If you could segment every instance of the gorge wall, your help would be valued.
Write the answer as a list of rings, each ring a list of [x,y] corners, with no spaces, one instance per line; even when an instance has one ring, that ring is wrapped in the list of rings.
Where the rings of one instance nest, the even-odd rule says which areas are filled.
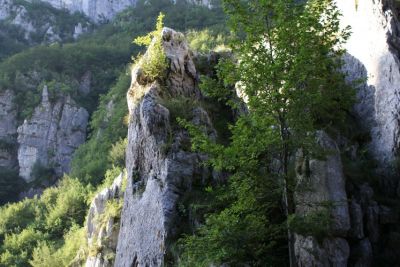
[[[1,128],[0,133],[0,167],[7,169],[17,169],[20,176],[27,182],[32,182],[35,178],[33,172],[37,175],[50,176],[48,181],[44,181],[46,186],[55,181],[55,178],[61,177],[64,173],[68,173],[70,169],[70,163],[73,153],[86,139],[86,133],[89,116],[88,112],[83,108],[78,106],[72,98],[68,96],[62,97],[53,102],[49,100],[47,87],[45,86],[42,93],[42,100],[39,106],[36,107],[31,117],[20,124],[17,118],[17,112],[14,102],[14,96],[12,91],[8,90],[0,93],[0,124]]]
[[[341,22],[343,27],[351,26],[351,36],[345,46],[347,52],[344,58],[344,70],[349,81],[358,81],[357,100],[353,113],[358,124],[370,138],[363,139],[364,145],[358,141],[336,140],[339,146],[332,140],[324,138],[324,147],[337,152],[340,145],[343,155],[336,152],[324,161],[310,159],[303,161],[301,155],[298,159],[297,189],[304,188],[304,183],[312,190],[301,191],[296,194],[296,213],[305,215],[318,210],[318,205],[327,200],[334,204],[330,216],[333,220],[332,229],[329,230],[328,236],[318,241],[313,237],[296,236],[296,256],[299,266],[395,266],[399,261],[397,253],[400,240],[399,217],[397,206],[399,194],[398,169],[397,163],[399,144],[399,86],[400,82],[399,41],[399,22],[397,18],[398,12],[393,1],[370,0],[360,1],[336,0],[337,4],[343,15]],[[376,162],[376,168],[369,166],[368,175],[375,176],[376,182],[369,181],[367,176],[354,180],[348,174],[344,165],[351,165],[351,161],[357,161],[362,157],[361,146],[366,146],[368,153]],[[306,168],[310,172],[308,178],[303,176]]]
[[[351,26],[351,35],[345,46],[347,50],[345,70],[350,80],[362,79],[364,81],[357,90],[357,102],[355,110],[361,125],[371,134],[371,140],[369,150],[379,163],[380,167],[386,171],[393,169],[399,149],[399,86],[400,80],[399,45],[399,22],[397,18],[396,10],[391,1],[382,0],[374,1],[370,0],[360,1],[352,1],[338,0],[337,4],[343,15],[341,22],[343,26]]]
[[[17,37],[18,41],[33,43],[50,43],[59,42],[76,39],[80,35],[89,30],[91,23],[88,18],[78,14],[71,14],[66,10],[58,9],[49,5],[45,2],[39,1],[24,1],[0,0],[0,36],[11,34]],[[38,15],[37,10],[40,10],[40,15]]]
[[[115,15],[123,10],[128,7],[134,6],[137,0],[119,0],[115,1],[101,0],[74,0],[70,1],[62,0],[46,0],[44,1],[50,3],[53,7],[58,8],[63,8],[67,9],[71,12],[82,12],[91,19],[96,22],[102,21],[106,21],[112,19]]]
[[[60,177],[65,173],[69,173],[72,155],[79,145],[85,142],[86,138],[86,131],[89,115],[85,109],[79,106],[68,96],[53,103],[49,102],[48,90],[46,85],[43,90],[41,104],[35,110],[31,118],[25,121],[22,125],[18,127],[18,151],[19,175],[27,181],[32,181],[32,172],[34,167],[41,168],[39,167],[52,168],[56,176]]]

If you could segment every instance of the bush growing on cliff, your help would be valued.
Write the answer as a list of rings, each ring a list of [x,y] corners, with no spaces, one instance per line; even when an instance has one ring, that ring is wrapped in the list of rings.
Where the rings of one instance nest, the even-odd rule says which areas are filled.
[[[162,79],[165,75],[166,70],[168,66],[166,56],[164,50],[162,46],[162,35],[164,14],[160,13],[157,19],[156,29],[144,36],[139,36],[132,42],[138,45],[142,45],[146,46],[146,54],[137,58],[135,64],[139,65],[145,76],[149,81],[153,81],[157,78],[158,79]]]

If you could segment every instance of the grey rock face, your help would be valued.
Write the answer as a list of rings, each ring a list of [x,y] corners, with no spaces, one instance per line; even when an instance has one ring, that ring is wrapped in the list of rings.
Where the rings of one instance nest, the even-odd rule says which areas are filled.
[[[0,167],[10,168],[15,166],[16,159],[16,155],[14,152],[15,138],[17,131],[16,117],[17,113],[13,106],[13,102],[14,96],[11,90],[8,90],[0,92],[0,144]]]
[[[120,205],[123,200],[123,180],[127,178],[125,176],[122,172],[114,181],[110,187],[104,189],[95,196],[91,204],[88,215],[86,227],[89,251],[93,251],[96,253],[89,254],[85,264],[86,267],[112,267],[114,262],[119,230],[120,214],[118,216],[114,217],[107,213],[107,206],[110,202],[114,202],[115,205]]]
[[[328,153],[325,160],[308,159],[303,156],[301,152],[298,154],[296,170],[297,172],[297,187],[295,195],[296,213],[304,215],[314,211],[320,210],[325,204],[332,204],[331,217],[333,218],[332,233],[339,236],[345,236],[350,227],[350,222],[349,211],[347,201],[347,195],[345,189],[345,180],[339,151],[334,141],[328,135],[323,132],[318,132],[318,142]]]
[[[61,30],[60,27],[53,24],[55,20],[55,14],[46,14],[42,21],[37,21],[35,16],[33,16],[24,4],[11,0],[0,0],[0,20],[4,21],[7,24],[18,26],[24,32],[24,38],[28,41],[36,41],[31,35],[43,36],[43,43],[52,43],[62,41],[61,36],[70,36],[76,38],[81,34],[88,31],[88,21],[76,24],[74,31],[67,30],[68,26]]]
[[[130,6],[134,6],[136,4],[136,0],[121,0],[111,1],[103,0],[99,1],[93,0],[74,0],[70,1],[66,0],[43,0],[56,8],[65,8],[72,12],[82,12],[94,21],[108,20],[112,18],[119,12]]]
[[[350,236],[354,238],[360,239],[364,237],[363,217],[363,212],[361,206],[354,200],[352,200],[349,208],[351,220],[351,225]]]
[[[370,146],[370,151],[378,161],[383,171],[387,171],[391,169],[399,148],[399,105],[400,63],[389,42],[392,36],[397,34],[398,22],[390,9],[386,8],[388,1],[378,0],[368,0],[358,1],[357,8],[354,1],[342,0],[336,0],[337,4],[343,15],[341,23],[344,27],[350,25],[352,34],[345,47],[348,53],[345,59],[346,64],[345,70],[348,74],[349,81],[360,78],[367,79],[358,89],[357,96],[359,101],[355,109],[361,123],[370,132],[372,139]]]
[[[199,98],[200,93],[195,86],[196,72],[186,42],[181,34],[169,29],[165,28],[163,32],[163,45],[167,56],[170,62],[169,74],[165,82],[167,86],[161,88],[157,81],[146,85],[141,76],[140,65],[132,71],[132,83],[128,95],[128,104],[130,112],[130,122],[128,131],[127,166],[128,177],[122,214],[121,228],[119,236],[115,266],[162,266],[167,252],[169,243],[176,231],[177,207],[178,198],[186,191],[190,190],[191,182],[205,173],[198,163],[202,161],[202,156],[188,151],[189,137],[185,131],[175,126],[170,110],[161,104],[160,95],[168,95],[172,98],[189,97],[195,100]],[[194,108],[186,112],[193,113],[193,122],[211,128],[210,121],[205,111],[200,108]]]
[[[305,237],[300,235],[296,235],[295,248],[295,253],[297,261],[301,266],[346,266],[347,261],[349,254],[349,247],[346,240],[340,237],[346,237],[347,233],[350,228],[350,218],[345,187],[345,181],[339,151],[334,141],[323,132],[317,132],[318,143],[329,153],[324,160],[309,159],[300,152],[297,156],[296,172],[297,182],[295,196],[296,214],[302,216],[311,214],[324,209],[324,204],[329,203],[333,206],[329,211],[332,224],[329,234],[335,238],[324,238],[322,247],[313,237]]]
[[[297,263],[299,267],[307,267],[311,266],[318,267],[324,267],[331,266],[340,267],[347,266],[347,262],[349,257],[350,251],[349,245],[345,239],[339,238],[335,238],[325,239],[321,244],[316,241],[314,237],[305,237],[297,235],[295,237],[295,250]]]
[[[69,172],[71,158],[73,153],[77,147],[85,141],[86,135],[86,129],[89,115],[85,109],[77,106],[70,97],[53,103],[49,102],[47,89],[45,86],[42,96],[42,103],[35,110],[31,118],[18,127],[18,141],[19,147],[18,152],[19,172],[21,177],[28,181],[32,179],[31,175],[32,167],[37,163],[43,166],[53,168],[57,177]]]

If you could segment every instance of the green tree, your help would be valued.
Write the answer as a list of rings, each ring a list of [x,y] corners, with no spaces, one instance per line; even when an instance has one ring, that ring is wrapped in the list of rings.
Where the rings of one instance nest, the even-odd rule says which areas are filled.
[[[208,153],[211,157],[211,163],[216,169],[228,171],[233,174],[234,179],[229,183],[236,183],[237,176],[243,178],[243,183],[235,192],[242,190],[246,185],[253,194],[259,190],[258,186],[251,183],[257,177],[268,179],[275,177],[283,195],[283,208],[286,219],[295,213],[293,196],[294,178],[290,171],[291,160],[299,148],[309,153],[320,154],[314,135],[317,130],[328,130],[333,127],[340,127],[354,99],[354,92],[345,82],[344,75],[340,72],[344,50],[340,48],[349,36],[348,29],[340,30],[339,25],[340,14],[332,0],[311,0],[306,2],[291,0],[255,0],[249,1],[225,0],[224,5],[234,32],[239,37],[233,42],[232,47],[238,63],[226,62],[219,65],[219,76],[224,80],[224,84],[236,84],[246,97],[249,113],[242,116],[232,128],[232,142],[227,148],[213,143],[204,136],[202,132],[189,124],[183,123],[192,134],[194,148]],[[208,221],[200,230],[199,237],[186,239],[188,247],[194,243],[200,244],[204,238],[214,233],[216,223]],[[288,228],[288,241],[290,265],[295,266],[293,251],[293,233]],[[222,214],[227,210],[234,211],[237,204],[247,200],[239,194],[233,202],[229,202]],[[274,200],[270,199],[266,202],[256,202],[255,205],[265,205],[270,208],[265,210],[267,214],[272,211],[271,206]],[[229,258],[211,257],[208,262],[223,262]],[[241,224],[245,218],[238,216],[235,226]],[[222,95],[226,93],[226,88],[218,87]],[[241,246],[256,244],[255,240]],[[223,245],[219,251],[229,251]],[[250,263],[257,265],[257,260]],[[269,187],[273,193],[275,188]],[[218,97],[218,92],[212,94]]]

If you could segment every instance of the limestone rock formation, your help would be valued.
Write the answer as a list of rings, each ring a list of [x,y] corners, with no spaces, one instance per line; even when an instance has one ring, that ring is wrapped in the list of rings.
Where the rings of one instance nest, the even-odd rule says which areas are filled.
[[[136,266],[163,266],[170,244],[178,230],[177,215],[177,206],[180,196],[190,190],[193,181],[207,175],[207,171],[198,164],[205,158],[201,155],[190,151],[190,140],[186,131],[176,124],[173,106],[168,105],[168,101],[179,101],[179,99],[191,99],[194,105],[184,112],[190,116],[193,122],[204,126],[206,131],[211,135],[215,134],[207,113],[200,107],[196,107],[196,101],[200,99],[200,93],[196,86],[196,70],[192,61],[190,52],[182,34],[165,27],[162,34],[162,42],[164,50],[170,64],[167,71],[167,78],[161,81],[145,82],[140,66],[136,66],[132,72],[132,82],[128,94],[128,102],[130,114],[130,121],[128,131],[127,162],[126,166],[128,175],[127,188],[125,193],[115,266],[125,267]]]
[[[63,25],[63,27],[56,25],[57,19],[57,14],[52,14],[52,12],[44,12],[41,18],[36,15],[31,13],[27,5],[32,4],[32,1],[21,2],[10,0],[0,0],[0,21],[5,23],[5,25],[12,25],[17,26],[24,35],[24,40],[31,42],[37,42],[38,38],[42,40],[38,42],[51,43],[62,41],[62,37],[67,39],[71,37],[76,38],[81,34],[88,31],[89,21],[81,18],[81,22],[76,22],[75,27],[67,27],[71,25]],[[0,29],[0,33],[2,33],[2,29]],[[37,4],[41,2],[34,2]],[[72,21],[67,23],[73,23]]]
[[[328,230],[330,238],[324,238],[322,244],[317,241],[315,237],[296,235],[295,242],[295,252],[297,261],[300,266],[346,266],[350,251],[349,246],[345,238],[350,227],[350,218],[347,200],[344,175],[339,150],[335,142],[325,132],[317,132],[317,141],[321,147],[325,149],[328,154],[324,160],[311,159],[303,155],[299,151],[296,161],[296,171],[297,183],[295,195],[296,214],[300,216],[306,216],[319,211],[327,209],[331,220],[331,225]],[[329,205],[328,210],[325,205]]]
[[[17,132],[17,122],[16,117],[17,113],[13,105],[14,96],[11,90],[7,90],[0,93],[0,167],[11,168],[15,166],[16,161],[15,144],[15,136]]]
[[[119,12],[130,6],[134,6],[136,4],[136,0],[123,0],[111,1],[103,0],[99,1],[93,0],[74,0],[70,1],[66,0],[43,0],[46,2],[50,3],[53,7],[58,8],[64,8],[68,9],[71,13],[76,12],[82,12],[94,21],[99,22],[103,20],[110,20]]]
[[[55,103],[51,103],[48,98],[47,87],[44,87],[40,106],[36,107],[34,112],[31,118],[18,127],[18,141],[19,147],[18,152],[19,172],[21,177],[28,181],[32,179],[31,175],[32,169],[35,164],[48,168],[52,168],[58,177],[69,172],[71,158],[73,153],[77,147],[85,141],[86,135],[86,130],[89,114],[84,108],[78,107],[70,97],[56,101]]]
[[[357,90],[358,104],[354,107],[362,126],[371,133],[370,151],[380,164],[381,169],[386,171],[393,167],[393,164],[398,153],[400,130],[399,117],[400,69],[398,54],[399,48],[398,44],[400,25],[388,1],[380,0],[367,0],[359,1],[337,0],[337,4],[343,15],[340,23],[344,26],[350,26],[352,34],[345,47],[348,53],[345,57],[345,70],[348,75],[349,80],[362,79],[367,80]]]
[[[400,119],[399,112],[400,100],[399,96],[400,72],[400,25],[398,17],[399,13],[397,1],[375,0],[354,1],[336,0],[337,4],[343,15],[341,22],[343,27],[350,26],[352,34],[345,46],[347,50],[344,69],[350,82],[359,79],[365,80],[357,89],[357,102],[354,109],[360,125],[370,134],[371,140],[368,145],[369,152],[378,163],[379,188],[372,188],[367,181],[349,182],[347,190],[349,198],[349,209],[351,220],[351,226],[347,239],[351,245],[349,262],[349,266],[374,266],[377,259],[384,258],[388,265],[399,262],[398,249],[397,243],[386,241],[394,237],[399,237],[398,216],[394,207],[389,207],[378,202],[375,192],[382,191],[385,198],[390,198],[392,203],[396,203],[395,196],[400,196],[399,185],[396,164],[399,154]]]
[[[88,215],[86,227],[87,231],[87,240],[89,249],[89,253],[85,265],[87,267],[109,267],[113,266],[119,231],[120,215],[120,211],[119,209],[122,205],[125,175],[122,172],[114,181],[110,187],[104,189],[95,196],[91,204]]]

